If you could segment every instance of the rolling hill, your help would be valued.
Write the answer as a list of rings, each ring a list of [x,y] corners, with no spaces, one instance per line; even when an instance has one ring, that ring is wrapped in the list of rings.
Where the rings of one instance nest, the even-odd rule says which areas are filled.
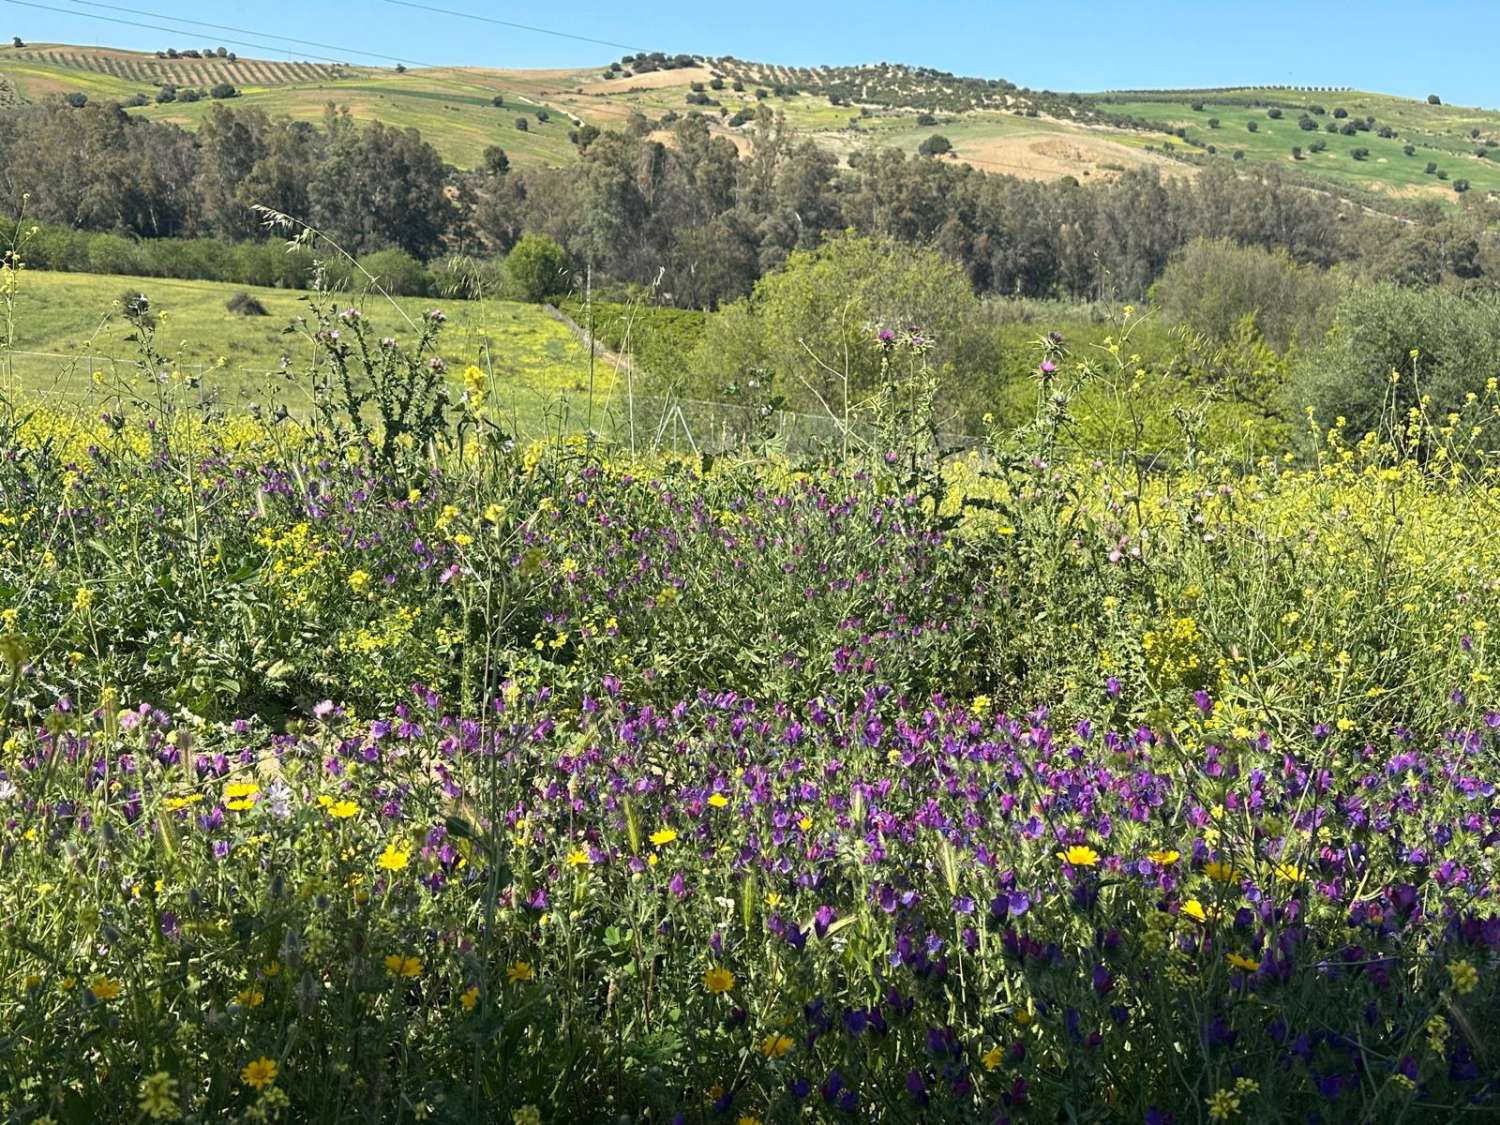
[[[617,128],[637,113],[660,127],[685,112],[706,114],[716,132],[748,148],[751,115],[764,103],[784,115],[788,129],[843,157],[874,143],[914,151],[936,133],[953,146],[943,159],[1032,179],[1109,178],[1131,168],[1147,166],[1185,176],[1216,162],[1273,165],[1319,186],[1369,199],[1455,201],[1463,189],[1500,193],[1500,113],[1361,92],[1270,87],[1065,94],[1027,90],[1000,79],[963,78],[925,68],[883,63],[858,67],[788,67],[729,58],[633,56],[591,69],[517,70],[477,67],[395,69],[312,62],[220,57],[206,50],[197,59],[56,43],[0,48],[0,101],[25,102],[72,94],[124,102],[134,114],[195,128],[217,103],[208,96],[155,100],[161,85],[203,92],[223,82],[237,89],[236,103],[301,120],[317,121],[330,101],[348,108],[357,117],[418,128],[448,161],[465,168],[478,163],[486,147],[500,145],[515,165],[565,164],[578,158],[574,135],[583,124]]]

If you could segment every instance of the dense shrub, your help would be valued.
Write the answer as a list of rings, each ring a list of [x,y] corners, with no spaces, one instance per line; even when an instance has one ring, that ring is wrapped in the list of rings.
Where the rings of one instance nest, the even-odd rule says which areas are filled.
[[[916,332],[928,342],[927,358],[941,381],[941,398],[951,414],[968,415],[973,422],[984,412],[987,381],[997,369],[998,349],[994,334],[982,328],[982,310],[961,270],[934,250],[908,247],[890,240],[842,234],[815,250],[795,252],[783,268],[760,279],[749,299],[729,305],[711,320],[693,362],[705,397],[721,398],[724,388],[774,373],[780,393],[800,411],[840,414],[880,388],[883,358],[878,332]]]
[[[525,234],[514,246],[505,260],[506,273],[512,294],[523,301],[540,302],[567,292],[573,287],[572,268],[565,250],[555,242],[541,235]]]
[[[1406,427],[1409,411],[1428,395],[1427,413],[1438,420],[1463,407],[1468,393],[1482,393],[1500,368],[1500,295],[1463,293],[1442,289],[1402,287],[1388,282],[1351,288],[1338,303],[1330,332],[1320,345],[1301,354],[1293,369],[1290,400],[1313,408],[1318,423],[1326,427],[1342,416],[1352,437]]]
[[[1218,341],[1228,340],[1246,317],[1253,317],[1265,339],[1281,349],[1296,341],[1312,342],[1325,331],[1338,286],[1327,270],[1295,263],[1283,252],[1270,252],[1257,247],[1239,246],[1227,240],[1198,239],[1176,253],[1151,290],[1151,299],[1170,322],[1184,324]]]
[[[374,278],[377,285],[393,295],[424,296],[431,292],[431,278],[420,262],[410,254],[398,249],[386,249],[365,255],[357,259],[362,273],[350,279],[355,287],[360,287],[368,283],[367,275]]]

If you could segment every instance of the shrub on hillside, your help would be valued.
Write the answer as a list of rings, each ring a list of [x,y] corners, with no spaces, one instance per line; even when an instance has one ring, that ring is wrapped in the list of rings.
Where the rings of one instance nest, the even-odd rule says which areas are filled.
[[[262,302],[249,293],[241,291],[234,294],[226,302],[226,308],[231,314],[248,317],[264,317],[270,315]]]
[[[951,152],[953,147],[948,138],[940,134],[935,134],[925,139],[920,145],[918,151],[922,156],[939,156]]]
[[[1367,432],[1386,433],[1406,427],[1409,411],[1428,395],[1427,413],[1437,421],[1462,408],[1469,393],[1481,394],[1500,366],[1500,295],[1382,284],[1350,288],[1336,306],[1331,328],[1320,345],[1301,354],[1294,365],[1289,390],[1291,409],[1311,407],[1319,426],[1329,426],[1342,416],[1353,441]]]
[[[540,302],[568,292],[573,286],[572,268],[565,250],[555,242],[541,235],[524,234],[505,259],[506,275],[513,295],[525,301]]]

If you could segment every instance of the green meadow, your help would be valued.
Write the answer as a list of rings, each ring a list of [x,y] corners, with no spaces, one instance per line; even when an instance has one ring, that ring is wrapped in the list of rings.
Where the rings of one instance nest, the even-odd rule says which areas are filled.
[[[307,293],[209,282],[27,271],[20,278],[11,306],[12,341],[4,356],[10,379],[33,400],[78,402],[126,388],[140,393],[144,383],[132,328],[119,311],[119,297],[128,292],[145,293],[159,319],[155,342],[176,373],[202,396],[227,406],[282,401],[295,412],[308,405],[306,378],[314,346],[299,323],[310,316]],[[496,398],[515,413],[521,432],[546,430],[549,416],[562,407],[581,415],[587,410],[590,370],[587,353],[568,328],[536,306],[506,301],[453,301],[364,294],[340,298],[360,307],[377,332],[404,339],[416,336],[409,323],[431,308],[440,307],[449,319],[441,339],[442,355],[455,376],[471,363],[490,371]],[[612,365],[594,364],[595,406],[603,409],[615,391]],[[228,312],[226,301],[240,291],[254,296],[269,315],[248,317]]]

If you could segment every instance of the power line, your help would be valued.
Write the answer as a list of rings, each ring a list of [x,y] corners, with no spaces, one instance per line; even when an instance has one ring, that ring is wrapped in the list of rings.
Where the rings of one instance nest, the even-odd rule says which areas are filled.
[[[503,20],[487,16],[412,2],[408,0],[383,0],[389,4],[521,30],[599,45],[640,52],[649,50],[643,47],[615,42]]]
[[[164,32],[174,35],[184,35],[183,29],[101,15],[87,14],[26,0],[3,0],[8,4],[61,14],[76,18],[81,18]],[[287,48],[270,44],[223,38],[223,43],[263,51],[291,53]],[[343,58],[308,53],[305,58],[329,63],[340,64],[345,62]],[[168,20],[175,17],[160,17]]]
[[[340,51],[349,54],[421,66],[433,65],[405,58],[302,39],[277,35],[272,33],[201,21],[135,8],[96,2],[92,0],[70,0],[75,4],[121,12],[134,13],[168,21],[291,43],[300,46],[308,46]]]

